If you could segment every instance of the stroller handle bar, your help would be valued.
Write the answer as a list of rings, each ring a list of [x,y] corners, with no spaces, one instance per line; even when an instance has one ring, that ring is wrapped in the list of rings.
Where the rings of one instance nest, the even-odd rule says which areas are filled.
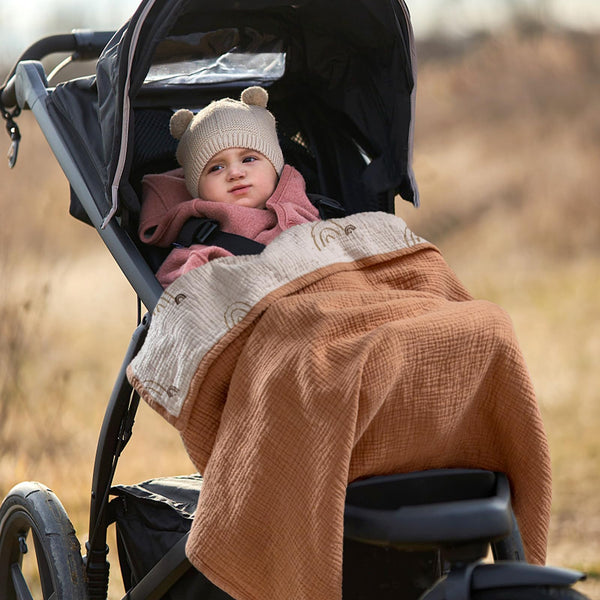
[[[5,108],[11,108],[17,105],[15,86],[15,78],[16,68],[19,62],[27,60],[40,60],[54,53],[71,53],[72,61],[96,60],[108,42],[114,35],[114,31],[98,31],[77,29],[68,34],[62,34],[45,37],[37,41],[26,49],[16,62],[0,89],[0,103]]]

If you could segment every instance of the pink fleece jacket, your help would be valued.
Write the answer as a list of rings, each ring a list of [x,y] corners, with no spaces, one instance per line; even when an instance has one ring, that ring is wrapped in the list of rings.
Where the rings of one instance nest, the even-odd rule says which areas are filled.
[[[205,217],[218,220],[222,231],[244,236],[263,244],[268,244],[284,230],[296,225],[319,220],[318,212],[306,196],[304,179],[298,171],[289,165],[285,165],[274,193],[267,201],[265,209],[250,208],[192,198],[186,188],[182,168],[160,174],[146,175],[143,180],[143,200],[138,233],[143,242],[162,247],[169,247],[174,243],[184,223],[191,217]],[[186,248],[174,247],[156,274],[159,281],[165,288],[184,273],[217,257],[231,256],[230,252],[220,247],[197,244]]]

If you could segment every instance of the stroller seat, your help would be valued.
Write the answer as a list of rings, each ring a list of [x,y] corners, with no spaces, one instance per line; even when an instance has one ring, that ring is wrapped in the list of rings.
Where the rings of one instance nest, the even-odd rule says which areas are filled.
[[[504,538],[510,534],[517,525],[513,522],[508,481],[505,475],[484,470],[464,469],[443,469],[412,473],[373,477],[351,483],[347,490],[345,514],[345,536],[358,541],[404,548],[441,548],[475,543],[484,545]],[[523,553],[514,558],[525,558]]]

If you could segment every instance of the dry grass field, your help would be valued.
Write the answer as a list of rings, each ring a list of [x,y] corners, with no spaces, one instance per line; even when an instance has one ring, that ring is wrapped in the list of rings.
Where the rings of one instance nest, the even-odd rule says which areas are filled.
[[[600,599],[600,371],[594,366],[600,353],[600,217],[598,164],[600,159],[600,39],[557,32],[522,35],[510,32],[449,51],[424,46],[420,50],[415,159],[423,206],[418,211],[401,201],[397,210],[416,232],[437,244],[472,294],[498,302],[511,314],[533,376],[551,444],[555,485],[549,563],[587,570],[591,578],[579,588]],[[93,457],[105,406],[135,323],[136,303],[134,294],[94,231],[68,217],[68,185],[30,115],[20,118],[23,137],[20,159],[13,173],[0,164],[0,497],[21,480],[39,480],[52,487],[64,504],[83,544],[87,539],[87,519]],[[130,483],[150,477],[194,471],[174,431],[144,405],[140,407],[132,441],[124,453],[116,480]],[[118,570],[115,551],[110,554],[115,575]]]

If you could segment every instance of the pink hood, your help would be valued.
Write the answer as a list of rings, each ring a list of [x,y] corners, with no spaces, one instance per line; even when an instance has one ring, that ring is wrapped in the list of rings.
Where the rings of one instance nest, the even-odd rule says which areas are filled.
[[[319,220],[318,212],[306,196],[304,179],[295,168],[285,165],[276,189],[267,202],[265,209],[250,208],[208,201],[191,197],[186,187],[181,168],[160,174],[146,175],[143,180],[143,200],[138,233],[143,242],[162,247],[169,247],[175,240],[184,223],[191,217],[205,217],[215,219],[220,223],[222,231],[244,236],[264,244],[268,243],[284,230],[294,225]]]

